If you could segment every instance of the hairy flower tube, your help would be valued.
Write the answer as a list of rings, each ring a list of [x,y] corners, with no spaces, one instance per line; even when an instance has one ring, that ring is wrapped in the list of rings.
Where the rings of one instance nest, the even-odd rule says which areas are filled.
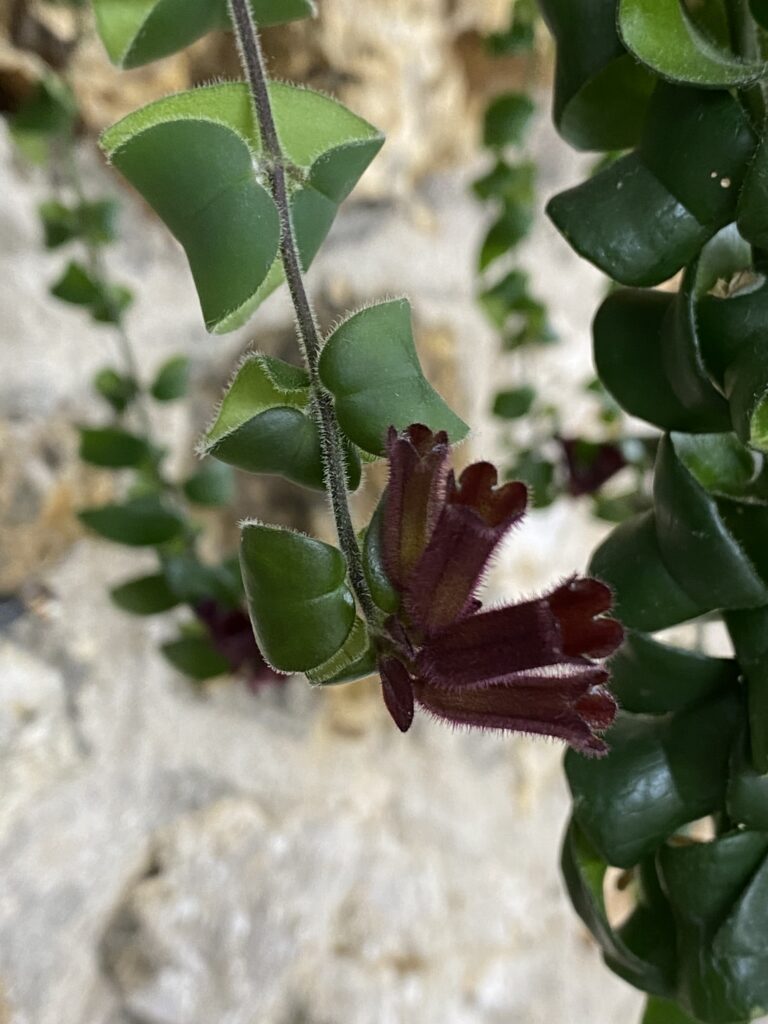
[[[382,560],[388,577],[400,596],[400,610],[387,622],[388,640],[381,645],[379,663],[384,701],[397,726],[404,732],[411,726],[416,703],[431,714],[455,724],[559,737],[583,753],[600,756],[608,751],[601,734],[613,721],[618,707],[607,685],[610,673],[598,662],[616,651],[624,636],[620,623],[606,615],[613,601],[609,588],[593,578],[572,577],[547,594],[532,600],[482,611],[477,593],[495,549],[526,512],[527,490],[519,481],[498,486],[497,469],[485,461],[467,467],[457,480],[451,467],[448,437],[416,423],[400,434],[392,427],[387,438],[390,475],[381,533]]]

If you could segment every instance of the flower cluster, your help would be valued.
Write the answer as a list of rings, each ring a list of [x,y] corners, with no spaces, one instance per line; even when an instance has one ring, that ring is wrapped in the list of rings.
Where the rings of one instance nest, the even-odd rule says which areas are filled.
[[[411,726],[416,702],[429,713],[457,724],[548,735],[562,739],[585,754],[600,755],[608,749],[599,735],[613,723],[617,705],[606,685],[610,674],[597,660],[611,656],[623,639],[621,624],[605,615],[613,603],[610,589],[595,579],[574,577],[540,598],[483,611],[476,595],[492,555],[505,535],[523,518],[527,502],[527,489],[519,481],[497,486],[497,470],[488,462],[472,464],[457,479],[449,464],[450,448],[446,435],[417,424],[399,434],[392,428],[387,439],[390,476],[381,536],[383,567],[401,599],[399,612],[387,622],[388,640],[381,647],[379,666],[385,703],[397,726],[404,732]]]

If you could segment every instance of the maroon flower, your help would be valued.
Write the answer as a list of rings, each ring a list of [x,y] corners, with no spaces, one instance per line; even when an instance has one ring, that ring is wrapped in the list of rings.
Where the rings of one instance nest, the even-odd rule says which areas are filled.
[[[266,663],[255,639],[249,617],[242,609],[226,607],[213,598],[196,603],[194,611],[198,618],[206,627],[213,646],[229,664],[231,673],[243,676],[249,689],[256,691],[266,685],[284,683],[288,677],[276,674]]]
[[[576,438],[558,438],[563,453],[569,493],[574,497],[595,493],[610,479],[628,464],[620,447],[612,443],[591,442]]]
[[[603,755],[608,748],[598,734],[612,725],[617,705],[606,685],[609,675],[597,661],[613,654],[624,636],[619,622],[604,615],[612,606],[611,590],[595,579],[574,577],[538,599],[483,611],[476,595],[492,555],[509,530],[523,518],[527,497],[525,486],[517,481],[498,487],[496,468],[481,462],[465,468],[458,481],[448,465],[450,451],[446,435],[415,424],[399,435],[392,427],[388,440],[390,478],[382,530],[382,555],[386,572],[401,596],[401,611],[387,623],[388,638],[381,646],[379,665],[385,704],[402,732],[410,728],[416,703],[436,716],[459,724],[548,735],[560,738],[586,754]]]

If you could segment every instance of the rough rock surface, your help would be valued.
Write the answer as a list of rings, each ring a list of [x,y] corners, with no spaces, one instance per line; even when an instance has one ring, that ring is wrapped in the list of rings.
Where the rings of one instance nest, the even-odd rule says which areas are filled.
[[[606,970],[562,894],[556,850],[568,807],[555,744],[452,732],[422,718],[406,738],[395,732],[371,683],[319,692],[298,681],[255,698],[231,682],[196,694],[160,660],[155,647],[169,625],[132,621],[107,604],[105,587],[141,569],[137,553],[83,538],[38,575],[35,601],[4,603],[0,658],[0,1021],[4,1024],[510,1024],[614,1024],[637,1019],[639,997]],[[435,180],[419,197],[428,217],[363,205],[345,210],[310,278],[314,292],[351,301],[408,291],[424,328],[459,345],[459,383],[478,429],[470,445],[477,452],[494,450],[495,430],[482,416],[491,387],[514,377],[514,366],[499,359],[472,299],[471,251],[484,229],[461,174]],[[0,302],[3,340],[0,406],[19,436],[32,435],[49,423],[97,417],[87,383],[106,358],[107,333],[86,327],[79,313],[50,302],[44,292],[59,260],[40,255],[34,209],[44,183],[17,168],[3,137],[0,173],[9,186],[0,191]],[[148,375],[172,352],[187,351],[194,359],[196,386],[223,377],[245,341],[291,322],[284,295],[270,299],[249,333],[213,340],[201,330],[189,276],[176,247],[136,203],[126,201],[122,243],[109,258],[114,272],[137,288],[139,299],[128,323]],[[536,286],[554,305],[555,325],[571,344],[539,361],[537,380],[554,394],[576,395],[576,385],[587,373],[587,327],[602,285],[541,220],[526,251]],[[599,531],[579,506],[568,504],[531,518],[500,558],[493,584],[510,593],[529,592],[581,565]],[[169,412],[158,426],[183,461],[206,413],[195,406]],[[548,194],[578,176],[570,157],[543,127],[538,136]],[[579,416],[576,397],[567,415]]]

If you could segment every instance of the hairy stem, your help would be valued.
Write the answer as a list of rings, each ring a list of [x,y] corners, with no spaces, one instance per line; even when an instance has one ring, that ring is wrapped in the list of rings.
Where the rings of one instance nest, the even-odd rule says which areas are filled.
[[[339,544],[346,560],[351,584],[366,621],[374,626],[379,616],[364,574],[362,559],[349,508],[346,480],[346,461],[341,432],[336,419],[332,398],[320,382],[318,366],[322,343],[319,329],[306,288],[291,212],[285,160],[273,115],[263,52],[248,0],[229,0],[230,13],[259,128],[273,198],[279,214],[281,233],[280,252],[296,316],[299,337],[310,378],[314,407],[320,432],[325,479],[334,517]]]

